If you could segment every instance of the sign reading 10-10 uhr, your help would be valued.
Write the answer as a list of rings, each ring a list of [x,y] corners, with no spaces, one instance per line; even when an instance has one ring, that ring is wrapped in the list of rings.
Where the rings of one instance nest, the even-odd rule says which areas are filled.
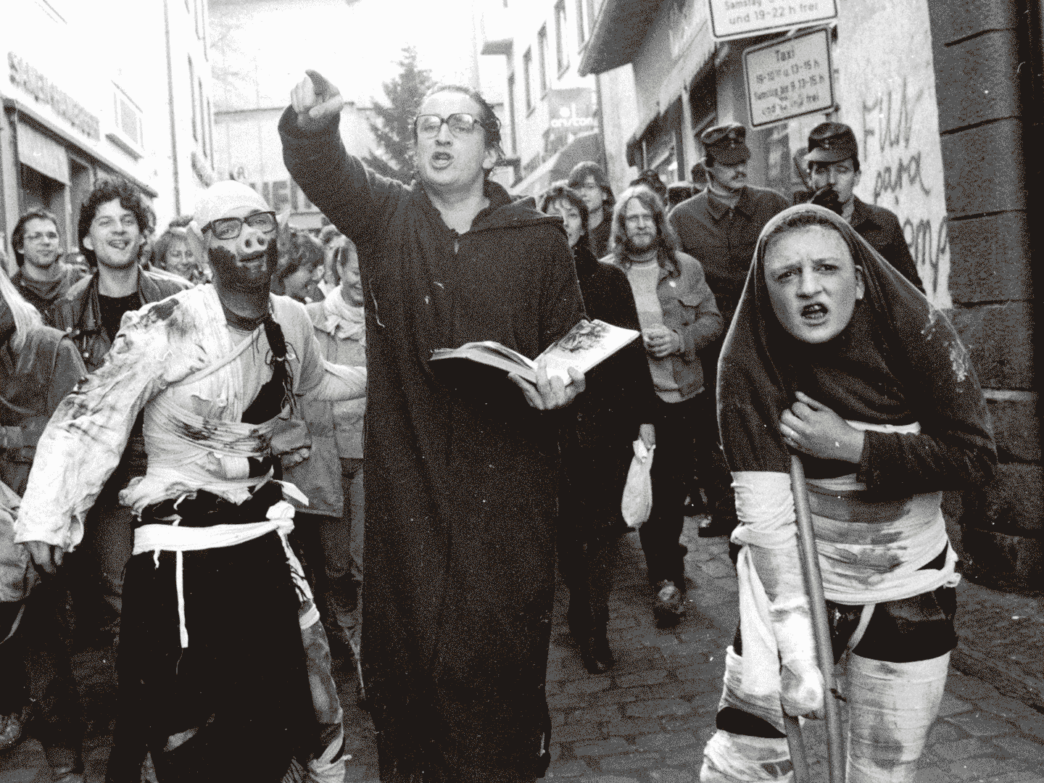
[[[784,40],[746,49],[743,54],[750,121],[753,127],[762,127],[803,115],[827,111],[833,108],[834,102],[830,56],[829,29],[822,28]]]
[[[717,40],[757,36],[772,32],[819,24],[838,17],[837,0],[708,0],[712,36]]]

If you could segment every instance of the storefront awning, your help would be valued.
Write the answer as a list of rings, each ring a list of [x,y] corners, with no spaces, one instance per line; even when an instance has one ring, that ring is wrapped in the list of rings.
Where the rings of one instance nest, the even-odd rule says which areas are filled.
[[[631,62],[646,37],[649,28],[659,11],[662,0],[605,0],[578,68],[580,76],[603,73]]]

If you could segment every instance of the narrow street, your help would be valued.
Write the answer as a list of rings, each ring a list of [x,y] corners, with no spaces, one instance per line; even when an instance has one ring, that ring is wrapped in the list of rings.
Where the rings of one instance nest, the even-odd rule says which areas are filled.
[[[658,630],[653,622],[649,591],[644,580],[644,563],[636,534],[621,538],[611,608],[610,640],[618,663],[610,673],[599,676],[587,675],[565,628],[566,590],[559,585],[548,671],[548,694],[553,723],[553,761],[547,777],[595,783],[692,783],[697,780],[703,747],[712,732],[723,672],[723,653],[737,622],[735,575],[727,554],[726,539],[697,539],[694,519],[689,519],[683,540],[688,547],[689,613],[675,629]],[[1044,783],[1044,715],[1022,701],[1007,697],[982,679],[953,669],[949,679],[941,714],[933,730],[917,783]],[[88,782],[102,782],[109,743],[107,727],[113,713],[109,662],[91,650],[77,656],[78,674],[85,682],[89,722]],[[349,748],[348,782],[374,783],[378,781],[373,729],[367,714],[357,706],[353,672],[344,667],[339,673]],[[0,759],[0,783],[45,783],[52,780],[40,745],[33,739]],[[815,783],[828,780],[822,723],[806,721],[805,732]],[[1039,635],[1019,639],[1021,646],[1034,641],[1039,658]],[[972,591],[962,594],[962,606]]]

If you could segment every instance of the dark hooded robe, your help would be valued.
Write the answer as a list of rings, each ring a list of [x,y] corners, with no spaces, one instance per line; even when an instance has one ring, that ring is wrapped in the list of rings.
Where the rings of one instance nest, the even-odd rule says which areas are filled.
[[[549,726],[544,688],[554,584],[559,419],[568,413],[535,411],[503,376],[438,376],[428,363],[433,349],[492,339],[533,358],[583,317],[583,303],[561,221],[511,199],[501,186],[488,181],[485,192],[490,202],[462,235],[448,228],[418,181],[409,187],[375,174],[345,152],[335,123],[309,136],[296,127],[294,111],[288,109],[280,123],[286,166],[308,197],[358,247],[365,299],[369,377],[366,440],[363,666],[377,737],[380,772],[383,781],[518,781],[534,779],[546,767]]]

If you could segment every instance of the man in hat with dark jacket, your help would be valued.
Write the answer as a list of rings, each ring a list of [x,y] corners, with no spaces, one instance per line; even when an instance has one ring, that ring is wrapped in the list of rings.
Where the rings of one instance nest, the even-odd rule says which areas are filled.
[[[808,154],[806,158],[813,189],[812,203],[827,207],[843,217],[876,250],[894,267],[924,294],[924,288],[897,216],[886,208],[865,203],[854,195],[854,189],[859,183],[861,176],[857,141],[851,126],[836,122],[824,122],[814,128],[808,137]]]
[[[678,234],[684,252],[696,258],[703,266],[708,284],[714,294],[727,331],[744,284],[756,242],[763,226],[776,214],[789,206],[788,200],[778,192],[747,184],[747,167],[750,151],[745,142],[746,128],[736,122],[709,128],[699,137],[706,153],[702,163],[708,179],[708,187],[693,197],[682,202],[670,212],[669,221]],[[709,406],[703,430],[714,435],[698,439],[696,449],[708,449],[713,453],[702,462],[720,466],[713,476],[700,476],[700,482],[707,495],[711,513],[711,522],[700,528],[700,537],[727,535],[736,525],[734,500],[727,471],[718,446],[717,427],[713,406]],[[717,360],[724,335],[702,350],[705,381],[708,389],[715,389]]]

